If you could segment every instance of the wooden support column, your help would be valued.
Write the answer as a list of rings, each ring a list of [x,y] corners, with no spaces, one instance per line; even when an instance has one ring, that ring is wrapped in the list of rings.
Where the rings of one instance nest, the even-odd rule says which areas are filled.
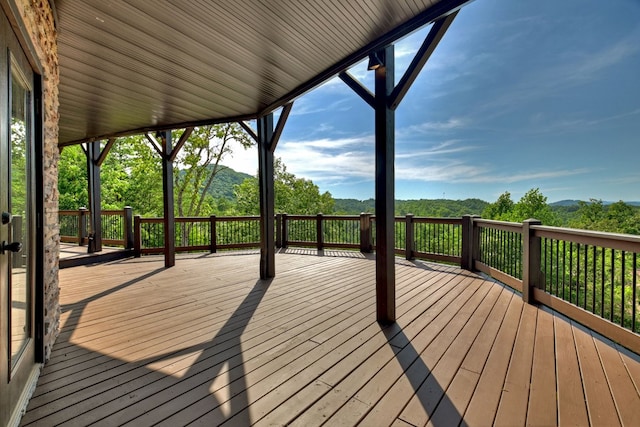
[[[171,131],[162,131],[157,134],[161,141],[162,159],[163,193],[164,225],[164,250],[165,268],[175,266],[175,224],[173,175],[172,146]]]
[[[275,277],[275,249],[274,218],[275,214],[274,195],[274,152],[272,148],[273,132],[273,112],[268,115],[261,117],[257,120],[257,136],[259,160],[259,172],[260,222],[260,233],[261,237],[260,256],[260,279],[266,279]]]
[[[339,77],[375,111],[375,159],[376,257],[376,296],[377,318],[380,323],[390,323],[395,321],[395,280],[394,197],[394,163],[395,123],[394,112],[454,19],[458,11],[435,20],[425,40],[397,85],[394,88],[394,47],[390,45],[370,54],[369,70],[375,70],[375,94],[371,92],[346,71],[340,73]]]
[[[245,123],[240,121],[241,126],[257,141],[259,160],[258,178],[259,182],[261,251],[260,264],[260,275],[261,279],[275,278],[275,250],[276,246],[275,231],[275,206],[274,183],[274,152],[287,120],[293,106],[293,101],[283,107],[275,129],[273,114],[272,112],[257,119],[257,134]]]
[[[389,98],[394,88],[394,49],[392,45],[378,51],[377,56],[383,64],[375,70],[375,197],[376,219],[376,305],[377,320],[382,323],[390,323],[396,320],[395,300],[395,238],[394,234],[395,206],[394,178],[395,116],[394,112],[389,105]]]
[[[100,168],[98,161],[100,157],[100,141],[94,141],[87,144],[87,148],[86,152],[87,160],[88,191],[89,205],[89,220],[91,233],[88,244],[88,253],[100,252],[102,249],[101,214],[101,191]]]

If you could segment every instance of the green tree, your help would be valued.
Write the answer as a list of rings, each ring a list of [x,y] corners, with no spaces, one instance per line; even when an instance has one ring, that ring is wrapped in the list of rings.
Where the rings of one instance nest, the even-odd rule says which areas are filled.
[[[159,155],[147,142],[142,134],[121,139],[115,146],[110,156],[118,152],[124,152],[122,161],[127,167],[129,184],[123,196],[123,204],[131,206],[135,214],[143,216],[163,216],[163,198],[162,167]]]
[[[86,156],[80,145],[64,147],[60,155],[58,174],[59,202],[59,210],[74,210],[88,206],[88,188],[87,179]]]
[[[514,203],[511,198],[511,194],[506,190],[504,193],[500,195],[496,202],[488,205],[482,213],[482,217],[487,219],[500,220],[507,220],[513,215]]]
[[[522,196],[522,197],[514,206],[513,213],[509,219],[510,221],[519,222],[532,218],[540,220],[545,225],[558,225],[559,223],[557,216],[551,209],[547,203],[547,197],[542,194],[538,188],[530,190]]]
[[[590,199],[589,202],[580,201],[577,213],[577,217],[568,224],[572,227],[583,229],[610,232],[632,234],[640,234],[640,211],[621,201],[616,202],[606,207],[602,200]]]
[[[333,214],[334,201],[330,193],[326,192],[321,194],[318,187],[310,180],[299,178],[287,171],[285,166],[281,159],[277,158],[274,163],[274,180],[275,208],[276,212],[303,215],[313,215],[318,213]],[[259,190],[258,179],[256,177],[247,179],[236,187],[237,210],[240,215],[254,215],[259,214]]]
[[[547,203],[547,197],[542,194],[538,188],[527,191],[518,202],[514,204],[508,191],[499,196],[498,200],[485,208],[482,215],[484,218],[514,222],[520,222],[532,218],[540,220],[545,225],[559,225],[559,219],[556,213],[550,207]]]
[[[254,142],[238,123],[228,123],[198,127],[194,129],[179,153],[174,163],[174,181],[176,201],[176,212],[178,216],[199,216],[213,212],[216,205],[209,191],[216,175],[225,167],[220,164],[225,157],[232,154],[231,142],[234,141],[240,144],[245,149],[250,147]]]

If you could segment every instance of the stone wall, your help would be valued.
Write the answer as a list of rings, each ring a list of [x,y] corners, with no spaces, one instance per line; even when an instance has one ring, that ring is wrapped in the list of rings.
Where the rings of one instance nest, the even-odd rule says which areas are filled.
[[[52,346],[58,334],[60,312],[59,299],[58,265],[59,247],[58,202],[58,166],[59,152],[57,144],[58,140],[58,91],[59,73],[57,49],[57,36],[54,19],[54,14],[48,0],[16,0],[17,7],[21,15],[24,26],[30,37],[43,70],[44,134],[44,206],[45,210],[44,251],[45,255],[44,266],[45,316],[45,358],[49,358]]]

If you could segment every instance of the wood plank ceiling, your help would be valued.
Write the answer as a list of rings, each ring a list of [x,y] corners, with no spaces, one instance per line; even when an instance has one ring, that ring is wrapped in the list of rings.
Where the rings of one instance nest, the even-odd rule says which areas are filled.
[[[253,118],[270,111],[297,97],[364,58],[372,50],[385,45],[459,7],[469,0],[313,0],[235,0],[231,1],[189,0],[158,1],[140,0],[55,0],[60,70],[59,99],[60,103],[59,144],[64,145],[142,131]]]

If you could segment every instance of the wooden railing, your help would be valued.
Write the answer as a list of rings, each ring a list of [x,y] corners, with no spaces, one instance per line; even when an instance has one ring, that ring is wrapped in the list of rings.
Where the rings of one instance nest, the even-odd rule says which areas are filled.
[[[101,227],[102,243],[109,246],[120,246],[128,249],[133,248],[133,221],[132,208],[126,207],[122,210],[105,210],[101,211]],[[84,207],[77,210],[59,210],[60,241],[64,243],[73,243],[83,246],[88,244],[94,233],[89,226],[90,211]]]
[[[515,223],[487,220],[472,216],[457,218],[420,218],[409,215],[395,218],[395,252],[408,258],[460,264],[464,269],[480,271],[519,291],[526,302],[544,304],[639,353],[640,351],[640,301],[638,293],[640,237],[543,226],[536,220]],[[275,224],[276,247],[298,246],[321,250],[334,248],[370,252],[375,250],[375,216],[366,213],[352,216],[277,214]],[[177,252],[227,250],[260,247],[259,217],[209,217],[176,218],[175,247]],[[164,226],[162,218],[135,217],[133,231],[127,229],[126,211],[103,211],[103,230],[105,241],[125,246],[128,240],[135,255],[164,253]],[[61,240],[82,244],[87,239],[86,226],[87,210],[61,211]]]
[[[543,226],[538,221],[530,220],[520,224],[470,218],[472,239],[471,258],[473,268],[489,275],[521,292],[524,301],[545,305],[629,348],[640,354],[640,299],[638,293],[640,236],[636,236]]]
[[[179,217],[175,219],[175,246],[176,252],[184,252],[207,251],[213,253],[219,250],[223,250],[260,247],[259,216],[218,217],[212,216],[209,217]],[[138,256],[145,254],[158,254],[164,252],[164,227],[163,218],[143,218],[135,215],[134,222],[134,253]]]
[[[369,252],[375,250],[375,217],[370,214],[362,214],[358,216],[314,215],[297,215],[277,214],[275,223],[276,247],[293,246],[320,249],[348,249]],[[206,218],[176,218],[175,239],[177,252],[200,251],[211,251],[248,248],[256,248],[260,246],[259,217],[220,217],[213,216]],[[396,252],[405,256],[409,259],[417,258],[444,262],[461,263],[461,218],[417,218],[409,215],[403,218],[396,218]],[[164,249],[164,227],[162,218],[143,218],[136,216],[134,222],[134,250],[137,255],[162,253]]]

